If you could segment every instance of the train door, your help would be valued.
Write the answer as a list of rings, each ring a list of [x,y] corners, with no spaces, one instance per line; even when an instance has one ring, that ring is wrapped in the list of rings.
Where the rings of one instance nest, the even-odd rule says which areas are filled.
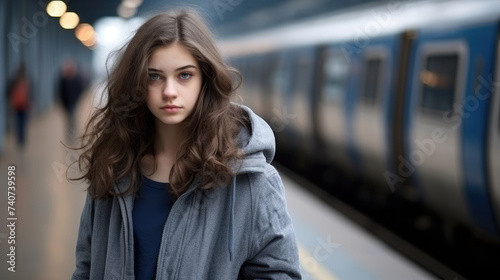
[[[399,158],[399,171],[405,175],[404,181],[413,176],[413,183],[419,190],[422,198],[427,205],[448,217],[452,217],[465,224],[474,226],[493,233],[496,227],[492,215],[492,209],[486,181],[486,162],[485,158],[488,108],[486,100],[481,100],[482,92],[477,90],[480,77],[491,73],[494,39],[496,26],[485,24],[470,26],[422,30],[415,42],[415,48],[412,56],[409,91],[410,95],[407,103],[405,119],[405,152],[404,157]]]
[[[485,80],[491,82],[490,84],[486,83],[487,89],[492,93],[491,100],[491,109],[489,125],[488,156],[488,167],[490,186],[490,190],[496,217],[497,225],[500,225],[500,149],[500,34],[497,40],[495,75],[492,80]]]
[[[403,176],[408,177],[415,175],[415,185],[419,188],[421,196],[426,202],[436,209],[452,216],[467,217],[466,202],[463,192],[462,160],[460,156],[460,129],[452,125],[443,115],[447,112],[453,112],[453,103],[459,103],[464,94],[466,71],[468,56],[467,44],[460,40],[427,40],[421,36],[416,41],[417,46],[415,59],[412,63],[415,70],[411,79],[412,86],[410,95],[409,120],[406,124],[405,155],[399,159],[399,168]]]
[[[316,54],[316,49],[312,47],[293,50],[290,54],[292,62],[291,67],[290,94],[287,106],[282,109],[283,116],[287,117],[286,121],[289,123],[292,134],[290,141],[293,143],[294,152],[296,163],[299,168],[307,168],[309,163],[308,161],[314,152],[313,109],[313,93],[315,77],[314,75]]]
[[[397,63],[396,59],[399,51],[398,36],[385,37],[373,41],[363,49],[360,59],[361,73],[359,82],[358,95],[355,106],[353,123],[355,148],[360,158],[360,164],[363,175],[376,185],[388,191],[390,190],[389,186],[386,181],[385,175],[388,170],[388,162],[392,157],[389,156],[392,141],[390,141],[392,125],[392,117],[394,94],[394,80],[395,70]]]
[[[345,173],[352,173],[352,166],[348,151],[348,147],[346,101],[349,89],[350,73],[350,61],[344,54],[340,48],[335,46],[322,49],[319,68],[320,78],[319,92],[317,102],[317,121],[318,135],[321,145],[320,149],[324,150],[324,157],[330,159],[333,164],[340,167]]]

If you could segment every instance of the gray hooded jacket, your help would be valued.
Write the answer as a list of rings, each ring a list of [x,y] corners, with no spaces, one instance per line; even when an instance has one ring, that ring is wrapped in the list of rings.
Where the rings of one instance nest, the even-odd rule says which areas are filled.
[[[267,123],[247,108],[242,106],[251,118],[251,131],[244,129],[240,132],[239,138],[246,156],[231,184],[227,187],[201,191],[199,180],[195,179],[189,189],[176,200],[168,217],[163,231],[157,264],[157,280],[170,279],[212,279],[216,280],[237,279],[301,279],[297,246],[290,216],[287,211],[283,184],[277,171],[270,165],[275,151],[274,135]],[[123,279],[134,279],[134,253],[132,215],[134,195],[110,197],[104,200],[92,200],[88,196],[82,213],[76,250],[76,269],[71,279],[102,279],[106,280]],[[128,187],[128,181],[124,180],[116,184],[117,189],[122,191]]]

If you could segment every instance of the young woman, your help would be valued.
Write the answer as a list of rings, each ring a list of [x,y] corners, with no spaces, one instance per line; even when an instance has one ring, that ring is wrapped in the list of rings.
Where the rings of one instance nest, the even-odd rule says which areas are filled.
[[[249,109],[230,102],[236,87],[234,81],[240,73],[225,64],[206,26],[193,11],[182,11],[177,13],[165,13],[153,17],[141,26],[128,44],[124,46],[108,78],[106,104],[94,113],[86,129],[79,164],[84,173],[82,178],[89,182],[88,197],[82,213],[76,251],[76,270],[71,279],[300,279],[298,252],[290,217],[287,212],[283,185],[277,172],[270,164],[275,150],[273,134],[269,126]]]

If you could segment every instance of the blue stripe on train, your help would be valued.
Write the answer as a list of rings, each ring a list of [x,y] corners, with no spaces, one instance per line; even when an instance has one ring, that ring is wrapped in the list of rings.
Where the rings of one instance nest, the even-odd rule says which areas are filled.
[[[464,112],[462,126],[462,158],[465,182],[465,191],[470,214],[481,228],[493,234],[498,233],[498,227],[495,221],[492,204],[490,199],[491,195],[488,188],[487,165],[487,156],[488,126],[491,97],[491,80],[493,75],[497,30],[497,23],[487,25],[462,31],[469,44],[470,54],[468,69],[469,76],[464,98],[462,102]]]

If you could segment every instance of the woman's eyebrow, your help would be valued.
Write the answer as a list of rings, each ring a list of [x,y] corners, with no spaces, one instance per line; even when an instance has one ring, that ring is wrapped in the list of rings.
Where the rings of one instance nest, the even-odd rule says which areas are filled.
[[[197,67],[193,65],[187,65],[180,67],[174,70],[177,72],[178,71],[184,70],[189,68],[193,68],[197,69]],[[148,68],[148,71],[151,72],[163,72],[162,70],[154,68]]]
[[[179,71],[190,68],[194,68],[197,69],[197,67],[193,65],[185,65],[187,66],[180,67],[175,70],[178,71]]]

